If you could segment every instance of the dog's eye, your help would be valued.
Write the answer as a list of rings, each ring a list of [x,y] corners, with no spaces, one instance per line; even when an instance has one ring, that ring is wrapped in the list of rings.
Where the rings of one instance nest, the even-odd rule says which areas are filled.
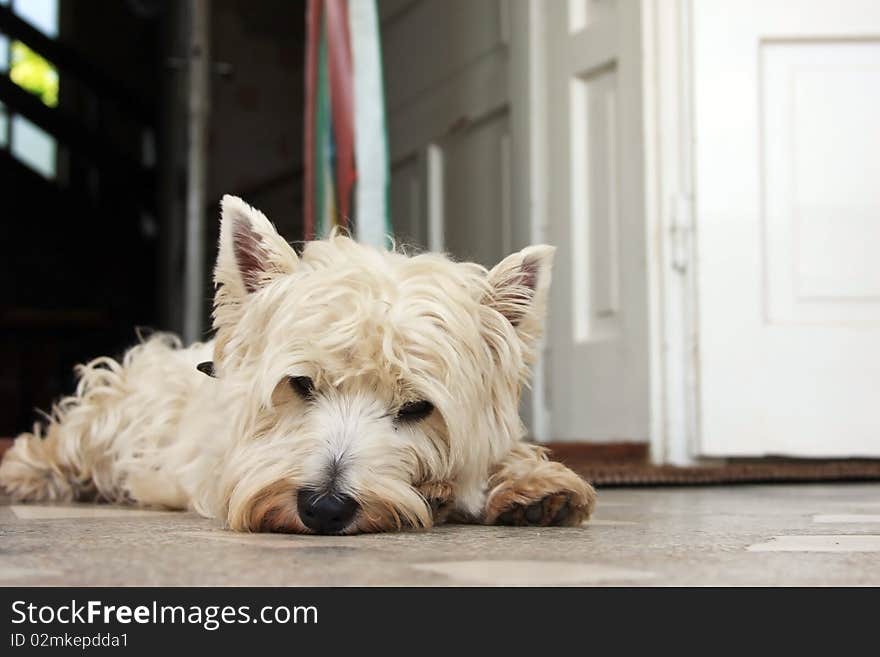
[[[398,411],[396,418],[398,422],[416,422],[425,418],[433,411],[434,407],[431,402],[424,400],[414,401],[403,404]]]
[[[302,398],[307,400],[312,398],[314,394],[314,384],[311,378],[304,376],[296,376],[294,377],[289,377],[289,383],[292,389]]]

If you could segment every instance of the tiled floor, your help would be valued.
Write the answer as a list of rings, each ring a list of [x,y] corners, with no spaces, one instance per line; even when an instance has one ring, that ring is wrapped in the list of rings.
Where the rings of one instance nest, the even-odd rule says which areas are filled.
[[[14,505],[0,499],[0,585],[690,585],[880,585],[880,484],[753,486],[705,488],[602,490],[596,520],[580,528],[555,529],[448,526],[431,531],[348,537],[323,537],[233,534],[196,515],[88,505],[61,507]]]

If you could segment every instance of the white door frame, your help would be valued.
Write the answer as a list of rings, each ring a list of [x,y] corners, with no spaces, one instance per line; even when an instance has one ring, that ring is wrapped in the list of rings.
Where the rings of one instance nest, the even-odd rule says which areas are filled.
[[[696,461],[699,432],[699,373],[697,354],[695,243],[693,216],[691,22],[691,0],[619,0],[641,3],[645,205],[649,297],[651,397],[650,452],[654,463],[690,464]],[[513,197],[512,202],[513,231],[535,243],[545,241],[548,233],[546,144],[547,134],[544,13],[540,0],[514,0],[510,2],[510,83]],[[541,361],[536,368],[529,409],[531,434],[540,442],[551,440],[544,370]]]
[[[511,229],[515,243],[539,244],[547,241],[548,227],[546,195],[546,152],[547,130],[546,119],[544,10],[540,7],[542,0],[502,0],[502,7],[506,7],[509,39],[509,81],[511,152]],[[531,392],[524,400],[524,414],[531,437],[539,442],[551,441],[545,372],[546,349],[543,343],[533,373]]]
[[[697,461],[700,427],[697,297],[696,219],[693,212],[694,204],[692,66],[691,0],[641,0],[642,14],[645,180],[650,317],[651,365],[651,454],[653,462],[685,465]]]

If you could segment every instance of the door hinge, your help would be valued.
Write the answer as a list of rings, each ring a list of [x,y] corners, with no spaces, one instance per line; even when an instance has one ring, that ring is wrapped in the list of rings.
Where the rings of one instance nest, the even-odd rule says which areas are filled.
[[[686,273],[691,261],[691,238],[693,231],[693,206],[692,197],[684,195],[676,195],[672,200],[672,207],[670,227],[671,251],[671,265],[673,270],[681,275]]]

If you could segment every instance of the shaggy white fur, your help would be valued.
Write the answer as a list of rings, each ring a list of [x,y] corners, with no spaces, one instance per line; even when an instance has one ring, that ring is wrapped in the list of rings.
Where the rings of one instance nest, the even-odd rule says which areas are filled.
[[[65,500],[95,498],[120,503],[193,509],[236,530],[347,533],[432,525],[449,517],[467,521],[521,524],[577,524],[590,516],[594,490],[563,465],[549,461],[541,449],[525,443],[517,408],[541,331],[554,248],[534,245],[508,257],[491,270],[431,253],[412,256],[368,248],[340,235],[306,244],[300,258],[264,216],[234,196],[223,199],[219,253],[215,272],[214,341],[182,348],[175,336],[156,334],[128,351],[121,363],[104,357],[80,367],[77,391],[54,406],[46,426],[19,436],[0,467],[0,485],[19,500]],[[215,378],[204,375],[196,365],[213,359]]]

